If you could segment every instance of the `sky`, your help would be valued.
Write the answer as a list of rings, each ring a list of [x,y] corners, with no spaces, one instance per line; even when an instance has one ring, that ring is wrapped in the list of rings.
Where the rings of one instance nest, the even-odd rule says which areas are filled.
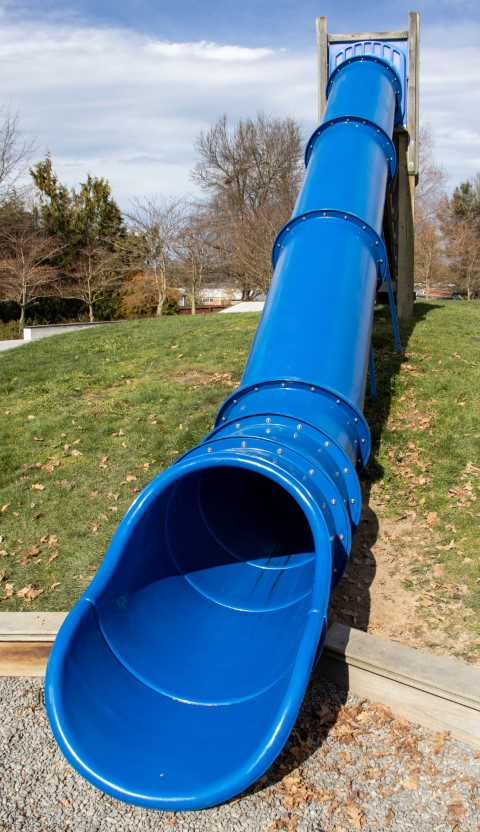
[[[108,179],[115,199],[126,212],[132,200],[165,195],[198,195],[189,175],[195,161],[195,138],[226,112],[230,123],[261,110],[275,116],[289,115],[299,120],[306,137],[315,127],[317,115],[317,70],[315,17],[327,15],[329,33],[407,29],[411,6],[421,14],[420,114],[422,122],[428,122],[435,142],[434,157],[450,174],[449,188],[480,171],[480,0],[424,0],[410,4],[400,0],[390,3],[367,0],[209,0],[39,0],[0,0],[0,105],[20,114],[20,129],[26,137],[35,139],[37,161],[49,152],[59,180],[72,187],[85,180],[88,173]]]

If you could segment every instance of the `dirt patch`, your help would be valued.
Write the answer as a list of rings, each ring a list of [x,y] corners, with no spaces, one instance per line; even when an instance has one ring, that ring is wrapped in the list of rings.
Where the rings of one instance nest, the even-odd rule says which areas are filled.
[[[435,548],[441,539],[434,527],[434,517],[409,511],[395,518],[382,518],[380,509],[381,501],[372,495],[366,497],[359,527],[355,535],[348,567],[333,595],[330,604],[329,619],[396,641],[441,655],[453,655],[474,664],[480,664],[480,648],[468,624],[475,614],[462,602],[467,590],[463,585],[450,582],[445,576],[444,567],[435,557]]]

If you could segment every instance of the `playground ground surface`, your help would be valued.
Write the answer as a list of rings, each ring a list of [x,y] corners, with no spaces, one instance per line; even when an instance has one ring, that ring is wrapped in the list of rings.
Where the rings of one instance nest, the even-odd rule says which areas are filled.
[[[53,740],[43,707],[42,679],[0,679],[1,722],[0,727],[0,771],[2,782],[0,805],[0,827],[13,832],[159,832],[174,830],[185,832],[358,832],[477,832],[480,807],[480,752],[453,740],[447,734],[433,732],[395,718],[387,708],[361,701],[329,684],[314,673],[293,732],[283,752],[267,773],[245,793],[224,805],[193,813],[159,813],[123,804],[94,789],[67,764]]]
[[[0,610],[68,610],[94,574],[117,525],[133,498],[150,479],[203,437],[212,424],[217,407],[239,382],[258,315],[211,316],[195,319],[150,320],[60,336],[1,354],[0,427],[2,432],[0,498]],[[375,406],[367,395],[366,414],[372,430],[373,454],[363,478],[364,511],[346,574],[331,602],[331,618],[418,647],[477,663],[479,659],[478,628],[479,427],[478,380],[480,305],[420,302],[415,306],[415,320],[401,324],[405,354],[396,354],[387,310],[377,310],[374,341],[379,395]]]

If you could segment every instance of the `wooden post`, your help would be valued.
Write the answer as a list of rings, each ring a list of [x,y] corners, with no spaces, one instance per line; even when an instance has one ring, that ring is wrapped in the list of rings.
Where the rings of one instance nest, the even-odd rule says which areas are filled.
[[[328,58],[328,46],[327,23],[327,18],[324,16],[316,19],[317,46],[318,54],[318,121],[322,121],[326,105],[326,89],[329,75]]]
[[[414,236],[412,199],[410,187],[410,179],[408,167],[408,150],[409,136],[407,131],[398,131],[398,224],[397,247],[397,316],[402,319],[411,317],[413,313],[414,295]]]

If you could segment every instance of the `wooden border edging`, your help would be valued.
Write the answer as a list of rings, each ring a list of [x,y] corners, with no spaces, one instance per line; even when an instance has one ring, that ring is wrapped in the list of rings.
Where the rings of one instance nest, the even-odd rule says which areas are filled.
[[[457,660],[434,655],[336,623],[330,627],[321,659],[316,672],[351,693],[388,706],[396,714],[410,721],[438,731],[448,731],[454,738],[480,748],[480,669]],[[52,643],[67,613],[26,613],[0,613],[0,676],[43,676]]]
[[[412,722],[439,731],[448,731],[453,738],[480,748],[480,669],[452,658],[445,658],[336,623],[329,630],[317,671],[332,682],[356,695],[385,704],[396,714]]]

